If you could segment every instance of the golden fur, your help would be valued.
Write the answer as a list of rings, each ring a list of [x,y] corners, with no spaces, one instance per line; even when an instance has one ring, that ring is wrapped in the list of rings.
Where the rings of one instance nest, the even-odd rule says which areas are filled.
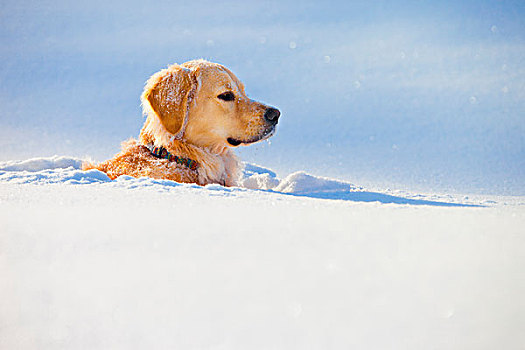
[[[216,183],[228,186],[235,185],[239,176],[240,164],[230,147],[256,142],[270,137],[273,133],[280,113],[276,109],[277,117],[272,121],[265,117],[265,113],[272,108],[250,99],[245,94],[244,86],[233,73],[222,65],[201,60],[193,60],[180,65],[175,64],[154,74],[146,83],[141,99],[146,120],[140,132],[138,141],[132,139],[122,143],[122,150],[111,159],[97,165],[85,163],[83,169],[98,169],[106,173],[112,180],[121,175],[137,177],[145,176],[202,185]],[[145,145],[161,146],[167,149],[171,154],[196,161],[198,165],[197,170],[191,170],[183,165],[153,156]],[[235,99],[231,100],[220,99],[219,95],[232,92]]]

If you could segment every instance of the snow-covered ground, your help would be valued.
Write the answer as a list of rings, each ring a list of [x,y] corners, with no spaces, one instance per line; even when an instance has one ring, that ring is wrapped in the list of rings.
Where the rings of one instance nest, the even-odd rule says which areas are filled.
[[[187,185],[169,181],[123,177],[111,182],[101,171],[79,171],[80,159],[57,157],[0,164],[0,349],[147,349],[152,348],[211,349],[520,349],[525,340],[522,323],[525,307],[524,243],[525,210],[523,197],[444,196],[370,191],[345,182],[316,177],[300,172],[281,179],[268,169],[247,164],[243,188]]]

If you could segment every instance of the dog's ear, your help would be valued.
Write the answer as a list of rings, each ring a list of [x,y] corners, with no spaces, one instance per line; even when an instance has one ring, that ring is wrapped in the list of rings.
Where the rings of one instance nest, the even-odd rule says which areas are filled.
[[[187,111],[188,99],[192,93],[194,85],[190,71],[177,65],[173,65],[167,69],[165,69],[153,75],[147,82],[141,98],[143,106],[150,105],[152,110],[158,117],[162,124],[168,132],[175,135],[181,131],[185,122]]]

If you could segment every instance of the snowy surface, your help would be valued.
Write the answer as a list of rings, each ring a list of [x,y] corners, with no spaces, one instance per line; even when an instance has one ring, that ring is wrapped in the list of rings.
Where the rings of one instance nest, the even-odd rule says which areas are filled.
[[[525,341],[522,324],[525,308],[524,243],[525,214],[523,197],[467,197],[375,192],[347,183],[298,172],[280,180],[272,170],[248,164],[245,183],[267,189],[227,188],[216,185],[201,187],[168,181],[123,177],[111,182],[101,171],[80,172],[78,159],[62,157],[0,163],[0,315],[0,349],[134,349],[155,348],[210,349],[519,349]]]

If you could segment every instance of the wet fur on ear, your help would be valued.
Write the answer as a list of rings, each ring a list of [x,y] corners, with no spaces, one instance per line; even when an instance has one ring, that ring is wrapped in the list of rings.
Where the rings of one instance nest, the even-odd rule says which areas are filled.
[[[166,130],[177,138],[181,138],[187,121],[189,105],[196,89],[196,84],[195,79],[192,75],[190,70],[175,64],[166,69],[162,70],[150,77],[145,86],[141,99],[145,114],[150,115],[149,108],[156,115]]]

